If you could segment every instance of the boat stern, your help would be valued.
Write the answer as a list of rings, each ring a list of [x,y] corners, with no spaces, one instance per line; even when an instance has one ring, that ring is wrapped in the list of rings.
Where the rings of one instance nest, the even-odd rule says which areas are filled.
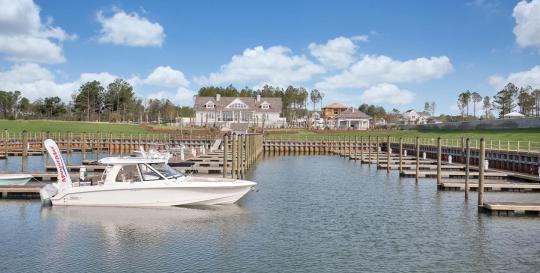
[[[39,194],[40,192],[40,198],[42,202],[43,205],[52,205],[51,198],[57,194],[58,194],[58,188],[54,185],[52,184],[48,184],[46,185],[40,189]]]

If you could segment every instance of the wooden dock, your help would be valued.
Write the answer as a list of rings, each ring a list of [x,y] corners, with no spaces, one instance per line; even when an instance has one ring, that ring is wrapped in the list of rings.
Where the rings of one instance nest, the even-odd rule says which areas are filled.
[[[463,179],[466,175],[464,171],[444,171],[440,174],[442,178],[448,178]],[[484,177],[488,179],[503,179],[507,177],[507,174],[498,172],[486,172]],[[419,177],[424,178],[437,178],[437,171],[419,171]],[[399,174],[402,177],[416,177],[416,172],[409,170],[405,170]],[[479,175],[479,171],[471,171],[469,174],[469,178],[474,179],[474,178],[478,179]]]
[[[7,199],[38,199],[40,198],[39,194],[39,190],[45,185],[45,183],[37,182],[30,182],[24,185],[4,185],[0,186],[0,198]]]
[[[482,212],[489,213],[492,215],[503,216],[516,216],[520,215],[535,216],[540,216],[540,203],[530,203],[508,202],[486,202],[481,206],[479,208]]]
[[[518,182],[502,180],[488,180],[484,182],[484,191],[495,191],[518,192],[540,192],[540,183],[534,183]],[[454,181],[448,180],[444,181],[438,185],[438,189],[444,191],[465,191],[465,183],[463,180],[459,181]],[[473,180],[469,182],[469,190],[474,191],[478,190],[478,181]]]

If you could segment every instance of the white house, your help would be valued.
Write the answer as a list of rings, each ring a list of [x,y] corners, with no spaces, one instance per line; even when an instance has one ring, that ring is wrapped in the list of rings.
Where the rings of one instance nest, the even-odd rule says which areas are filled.
[[[230,128],[232,123],[244,123],[254,127],[279,127],[285,125],[285,118],[281,118],[282,106],[282,99],[279,97],[262,97],[258,94],[256,98],[250,97],[223,97],[218,94],[214,97],[208,97],[196,96],[194,108],[196,114],[195,119],[195,124],[201,126],[208,126],[225,127]]]
[[[404,123],[407,124],[428,124],[428,119],[432,116],[427,112],[416,112],[416,111],[412,109],[407,111],[402,114]]]
[[[357,130],[365,130],[369,129],[371,117],[363,112],[351,107],[337,115],[333,119],[334,124],[334,128],[338,129]]]

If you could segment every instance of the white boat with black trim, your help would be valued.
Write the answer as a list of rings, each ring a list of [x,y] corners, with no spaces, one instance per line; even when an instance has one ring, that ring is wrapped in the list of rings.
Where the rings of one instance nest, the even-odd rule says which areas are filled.
[[[58,182],[48,185],[41,189],[40,194],[43,201],[49,201],[55,206],[75,205],[80,206],[124,206],[129,207],[162,206],[203,205],[217,205],[234,203],[244,196],[256,183],[251,181],[220,178],[210,178],[186,176],[172,168],[167,163],[169,156],[157,153],[141,153],[136,157],[109,157],[99,160],[100,164],[107,165],[101,179],[93,183],[89,182],[72,183],[58,148],[53,140],[46,140],[45,144],[56,165],[58,172]]]

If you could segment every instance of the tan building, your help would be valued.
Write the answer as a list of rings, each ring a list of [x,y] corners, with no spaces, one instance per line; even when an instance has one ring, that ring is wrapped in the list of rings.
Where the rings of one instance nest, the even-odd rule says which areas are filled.
[[[341,103],[334,102],[322,108],[322,115],[325,120],[332,119],[343,112],[350,108],[346,105]]]

